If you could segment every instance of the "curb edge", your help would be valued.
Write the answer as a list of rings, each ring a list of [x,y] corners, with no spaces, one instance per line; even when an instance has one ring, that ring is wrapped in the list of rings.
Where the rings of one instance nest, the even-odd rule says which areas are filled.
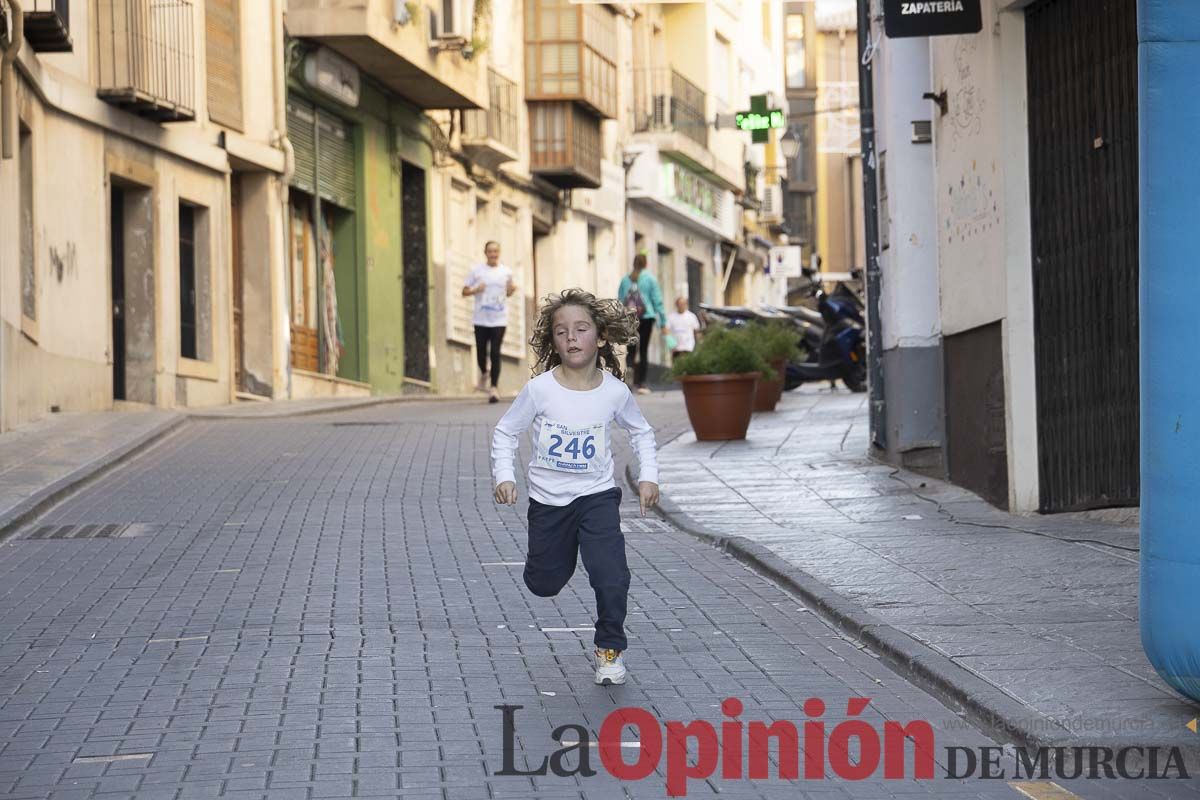
[[[1032,716],[1056,723],[970,671],[879,619],[763,545],[741,536],[725,536],[694,520],[664,493],[656,511],[678,529],[721,550],[803,600],[817,614],[836,629],[865,645],[900,676],[930,694],[950,710],[963,715],[980,730],[1000,743],[1013,743],[1029,747],[1087,747],[1087,742],[1064,728],[1061,736],[1049,736],[1030,729],[1026,723]],[[633,485],[632,465],[626,463],[625,480]],[[1101,742],[1096,746],[1117,747],[1119,742]]]
[[[131,440],[79,467],[35,492],[0,514],[0,541],[6,540],[20,528],[64,499],[169,435],[181,429],[190,420],[186,414],[180,414],[164,421]]]
[[[188,418],[221,421],[262,421],[347,412],[385,404],[400,404],[427,401],[437,401],[446,402],[479,399],[479,395],[442,395],[436,396],[414,395],[376,397],[357,399],[335,407],[320,407],[292,410],[285,410],[273,413],[243,415],[232,413],[220,413],[202,408],[182,411]]]

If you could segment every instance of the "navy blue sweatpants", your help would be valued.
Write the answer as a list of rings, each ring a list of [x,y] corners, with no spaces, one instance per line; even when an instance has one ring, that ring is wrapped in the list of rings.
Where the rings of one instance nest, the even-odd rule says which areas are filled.
[[[567,506],[549,506],[530,499],[528,514],[528,550],[524,570],[524,581],[531,592],[542,597],[554,597],[567,584],[576,569],[577,557],[581,556],[596,598],[597,608],[594,642],[597,647],[626,650],[627,642],[623,626],[627,611],[627,599],[630,580],[619,513],[621,489],[613,488],[596,494],[579,497]]]

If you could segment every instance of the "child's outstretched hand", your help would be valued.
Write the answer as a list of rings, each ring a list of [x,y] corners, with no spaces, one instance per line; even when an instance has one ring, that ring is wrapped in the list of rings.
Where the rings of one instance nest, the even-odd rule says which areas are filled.
[[[514,481],[506,481],[497,485],[494,490],[494,499],[497,504],[515,505],[517,501],[517,492]]]
[[[648,508],[652,508],[658,504],[660,492],[658,484],[646,481],[639,482],[639,499],[641,516],[645,516]]]

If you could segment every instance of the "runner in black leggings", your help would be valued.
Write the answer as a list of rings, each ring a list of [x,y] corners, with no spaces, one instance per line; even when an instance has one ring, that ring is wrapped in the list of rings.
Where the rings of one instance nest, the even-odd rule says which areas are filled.
[[[499,401],[498,385],[501,367],[501,347],[507,324],[507,301],[516,291],[511,270],[500,263],[500,245],[492,240],[485,244],[486,262],[474,266],[462,290],[462,297],[474,297],[475,305],[473,319],[475,334],[479,375],[476,391],[489,391],[489,402],[495,403]],[[488,383],[490,353],[490,390]]]
[[[497,327],[492,326],[474,325],[477,361],[480,374],[479,391],[486,385],[485,381],[489,374],[489,353],[490,355],[490,384],[493,390],[498,386],[501,366],[501,345],[507,328],[503,326]]]
[[[643,389],[645,386],[649,364],[648,352],[656,321],[654,317],[644,317],[639,320],[639,341],[636,348],[631,348],[627,354],[627,367],[633,369],[635,389]]]

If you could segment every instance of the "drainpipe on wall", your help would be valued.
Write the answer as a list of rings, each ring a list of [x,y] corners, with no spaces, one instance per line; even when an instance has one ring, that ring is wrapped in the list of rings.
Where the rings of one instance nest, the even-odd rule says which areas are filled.
[[[290,268],[291,220],[289,198],[289,186],[295,170],[294,149],[287,134],[285,54],[285,33],[283,21],[286,10],[286,0],[271,0],[271,15],[273,28],[272,47],[272,62],[275,108],[275,129],[272,135],[275,145],[284,151],[285,162],[284,173],[279,179],[279,194],[281,214],[282,262],[284,295],[282,309],[285,322],[281,327],[281,334],[284,344],[284,368],[286,375],[286,399],[292,399],[292,370],[290,354],[290,321],[291,281]]]
[[[23,12],[18,0],[8,0],[12,36],[0,55],[0,130],[0,155],[5,160],[13,158],[13,143],[16,113],[15,71],[13,65],[23,40]],[[5,367],[4,325],[0,320],[0,432],[6,430],[5,398],[6,390],[4,383]]]
[[[11,20],[11,38],[0,56],[0,125],[2,129],[0,133],[0,155],[5,160],[12,159],[16,111],[15,73],[13,65],[23,41],[24,17],[19,0],[8,0]]]
[[[868,356],[871,442],[881,450],[887,447],[886,411],[882,362],[882,341],[880,295],[881,291],[881,274],[879,256],[879,228],[873,98],[873,56],[875,49],[872,44],[871,0],[858,0],[858,34],[860,114],[863,184],[865,257],[866,272],[865,280],[868,328]]]

